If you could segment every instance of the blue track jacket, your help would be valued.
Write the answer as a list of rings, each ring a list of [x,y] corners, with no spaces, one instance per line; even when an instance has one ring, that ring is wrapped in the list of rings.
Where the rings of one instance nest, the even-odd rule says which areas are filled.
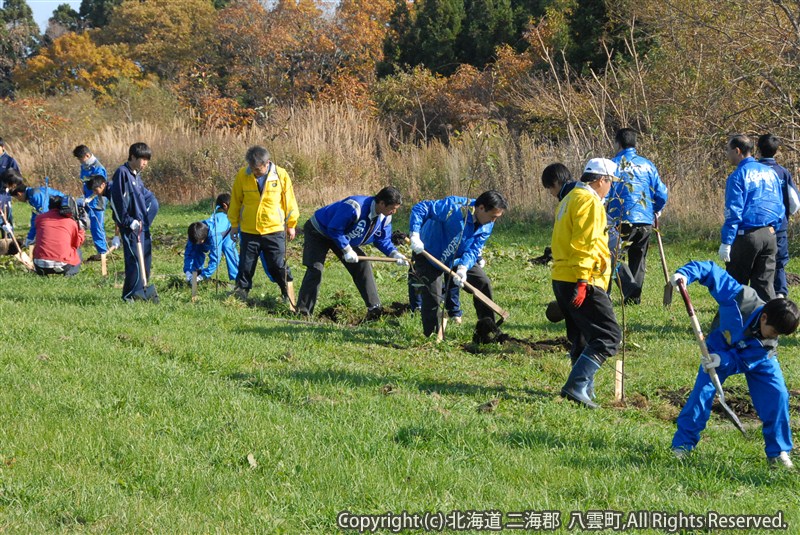
[[[668,189],[660,177],[656,167],[651,161],[637,154],[636,149],[632,147],[621,150],[612,160],[619,165],[617,175],[623,181],[614,183],[608,197],[607,213],[610,223],[615,225],[624,222],[635,224],[645,224],[652,225],[654,221],[654,213],[662,211],[668,199]]]
[[[32,207],[30,223],[30,229],[26,239],[33,242],[36,234],[35,221],[36,215],[49,211],[49,198],[55,196],[66,196],[61,192],[53,188],[43,187],[27,187],[26,192],[27,203]]]
[[[737,233],[750,229],[768,226],[779,227],[784,212],[782,193],[778,177],[771,168],[758,162],[751,156],[741,161],[734,172],[727,177],[725,196],[725,220],[721,232],[721,243],[731,245],[736,237]]]
[[[154,216],[148,213],[148,206],[155,202],[155,197],[144,185],[139,176],[130,169],[126,163],[119,167],[113,175],[109,188],[114,221],[123,231],[130,231],[130,225],[135,220],[141,221],[144,230],[148,230]]]
[[[485,244],[493,229],[494,222],[476,226],[477,221],[474,217],[475,199],[456,196],[451,196],[440,200],[419,202],[412,208],[410,218],[410,232],[419,232],[426,251],[453,269],[460,264],[469,269],[475,265]]]
[[[314,213],[311,220],[312,224],[320,233],[334,241],[341,250],[348,246],[357,247],[372,243],[385,255],[390,256],[396,249],[391,240],[392,228],[391,224],[392,216],[387,217],[376,213],[375,208],[375,198],[371,196],[352,196],[320,208]],[[371,221],[377,217],[373,230],[367,235]]]
[[[202,244],[195,244],[187,240],[185,251],[184,272],[198,271],[204,279],[210,279],[217,270],[221,254],[224,254],[227,259],[236,260],[238,265],[238,252],[235,244],[230,237],[231,226],[226,213],[219,209],[211,217],[203,221],[209,228],[208,239]],[[206,253],[208,256],[208,264],[204,269]]]

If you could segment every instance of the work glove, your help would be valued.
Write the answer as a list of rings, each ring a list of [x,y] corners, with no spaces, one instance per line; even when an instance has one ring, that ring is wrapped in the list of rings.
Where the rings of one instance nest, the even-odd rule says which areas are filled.
[[[234,243],[237,243],[239,239],[239,231],[238,227],[232,227],[229,235],[231,239]]]
[[[421,240],[418,232],[413,232],[410,237],[410,244],[412,252],[416,254],[421,254],[424,250],[424,244]]]
[[[190,271],[185,271],[185,274],[186,282],[191,282],[192,276],[192,272]]]
[[[396,264],[400,266],[409,266],[409,264],[408,260],[403,254],[396,250],[391,253],[391,257],[396,259]]]
[[[30,239],[26,238],[23,243],[23,247],[26,248],[33,246],[35,242],[35,239]]]
[[[688,284],[687,277],[680,273],[677,272],[671,276],[670,280],[670,284],[675,287],[678,287],[680,281],[683,281],[684,285],[688,287]]]
[[[13,228],[11,224],[7,223],[5,223],[4,225],[3,223],[2,229],[9,235],[13,234]]]
[[[481,257],[478,260],[477,264],[480,268],[484,268],[486,264],[485,258]]]
[[[350,245],[342,250],[343,254],[343,260],[348,263],[357,263],[358,259],[357,255]]]
[[[730,257],[731,245],[721,244],[718,251],[718,254],[721,261],[726,263],[730,262]]]
[[[709,361],[702,364],[704,371],[708,373],[713,369],[719,367],[721,363],[721,359],[719,355],[715,353],[711,353],[709,356]]]
[[[198,274],[197,279],[197,281],[198,283],[204,280],[204,277],[200,274]]]
[[[120,237],[115,235],[113,238],[111,243],[112,247],[117,248],[118,248],[121,246]]]
[[[455,274],[452,278],[455,285],[462,289],[467,278],[467,267],[463,265],[459,265],[456,270]]]
[[[571,303],[574,308],[580,308],[583,304],[587,295],[588,289],[588,281],[582,279],[577,281],[573,295]]]
[[[134,232],[138,232],[141,228],[141,222],[137,220],[133,220],[130,225],[130,230]]]

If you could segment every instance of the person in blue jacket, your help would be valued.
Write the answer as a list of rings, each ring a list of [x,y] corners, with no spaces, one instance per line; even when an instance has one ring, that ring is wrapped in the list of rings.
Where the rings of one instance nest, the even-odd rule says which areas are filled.
[[[455,323],[460,325],[462,321],[463,312],[461,308],[460,297],[460,287],[453,284],[443,288],[443,296],[445,308],[449,317]],[[418,291],[420,285],[415,276],[413,270],[409,270],[408,279],[408,286],[410,310],[413,313],[421,311],[422,305],[422,292]],[[482,268],[485,268],[486,262],[481,253],[478,260],[477,265]]]
[[[474,199],[456,196],[452,196],[439,200],[428,200],[417,203],[411,210],[410,223],[410,238],[414,271],[423,288],[421,316],[424,336],[429,336],[437,330],[437,314],[442,294],[442,271],[422,256],[421,252],[426,251],[456,272],[449,282],[461,288],[466,280],[491,299],[492,295],[491,282],[478,263],[480,253],[492,231],[496,220],[507,210],[507,202],[501,193],[490,189]],[[479,321],[483,319],[495,320],[493,311],[476,299],[472,299]]]
[[[147,299],[137,256],[137,243],[142,243],[146,277],[149,281],[152,256],[152,249],[150,227],[157,213],[158,205],[154,195],[145,186],[141,178],[141,173],[147,166],[153,153],[147,144],[139,142],[130,146],[127,162],[116,170],[109,184],[109,191],[114,221],[119,227],[122,238],[125,268],[125,278],[122,291],[122,300],[129,302],[139,299]],[[157,303],[157,295],[152,300]]]
[[[50,197],[56,196],[61,197],[66,196],[61,191],[46,186],[40,187],[28,187],[23,184],[20,184],[10,191],[11,196],[20,202],[27,202],[31,207],[31,215],[29,232],[24,242],[23,247],[28,247],[34,244],[36,235],[35,220],[38,214],[46,213],[49,209]]]
[[[767,301],[775,297],[774,282],[777,247],[775,229],[779,227],[785,212],[779,178],[771,168],[756,161],[752,156],[754,144],[748,136],[736,133],[728,141],[726,154],[729,162],[737,167],[727,178],[725,194],[725,221],[721,230],[721,243],[718,253],[720,260],[726,263],[726,271],[739,283],[751,286],[763,301]]]
[[[3,210],[10,225],[13,225],[13,214],[11,202],[11,197],[8,191],[17,184],[10,185],[6,184],[2,184],[3,188],[0,188],[0,210]],[[5,150],[5,144],[2,138],[0,138],[0,176],[1,178],[8,169],[18,172],[19,174],[20,170],[18,164],[15,159],[8,154]],[[10,237],[9,233],[4,229],[0,231],[0,236],[7,238]],[[2,218],[0,218],[0,223],[2,223]]]
[[[774,290],[776,297],[788,297],[788,287],[785,270],[789,260],[789,252],[787,231],[789,217],[795,213],[800,207],[800,197],[790,172],[784,167],[778,164],[774,157],[780,146],[780,141],[778,137],[771,134],[765,134],[759,137],[757,144],[761,158],[758,162],[771,167],[778,177],[782,196],[783,212],[781,222],[775,230],[776,242],[776,260],[774,282]]]
[[[619,182],[615,182],[607,199],[607,211],[609,224],[612,228],[609,233],[609,247],[612,257],[612,269],[618,273],[624,300],[629,304],[640,304],[646,269],[646,258],[653,227],[655,214],[660,214],[668,199],[668,189],[661,179],[655,164],[638,154],[636,148],[636,132],[628,127],[616,131],[615,142],[616,155],[611,160],[617,164]],[[627,263],[619,260],[623,254],[627,254]]]
[[[333,251],[349,272],[367,308],[367,319],[373,319],[380,314],[381,306],[370,261],[358,261],[358,256],[363,256],[362,246],[372,243],[385,255],[396,259],[398,265],[408,265],[407,258],[391,243],[391,226],[392,216],[402,203],[402,194],[395,188],[387,185],[374,196],[351,196],[318,209],[304,225],[303,264],[306,268],[297,301],[297,312],[302,315],[313,315],[319,291],[325,259],[329,250]]]
[[[96,195],[86,207],[90,222],[90,229],[94,245],[98,256],[88,258],[100,260],[99,256],[108,252],[108,248],[104,226],[106,205],[104,196]],[[107,171],[86,145],[78,145],[73,151],[73,155],[80,163],[80,179],[83,185],[83,192],[86,199],[92,197],[93,193],[88,184],[89,179],[98,175],[107,180]]]
[[[672,441],[673,452],[681,459],[695,448],[708,421],[716,391],[708,372],[713,367],[722,383],[731,375],[744,373],[753,403],[761,421],[767,459],[770,464],[791,468],[792,462],[788,454],[793,447],[790,427],[788,393],[777,356],[778,335],[794,334],[800,322],[800,311],[795,303],[785,298],[775,298],[765,303],[751,287],[741,284],[711,261],[700,262],[692,261],[678,269],[670,280],[676,287],[681,279],[687,286],[696,281],[708,288],[712,296],[720,306],[706,341],[712,361],[699,369],[693,390],[677,419],[677,429]]]
[[[210,279],[217,270],[221,253],[225,258],[229,280],[234,281],[238,273],[238,267],[239,253],[235,244],[230,237],[231,226],[227,214],[230,203],[230,194],[222,193],[216,199],[214,212],[211,217],[201,222],[192,223],[188,230],[188,237],[184,257],[184,271],[187,282],[191,282],[192,272],[198,272],[198,281]],[[206,255],[208,255],[208,265],[205,266]]]

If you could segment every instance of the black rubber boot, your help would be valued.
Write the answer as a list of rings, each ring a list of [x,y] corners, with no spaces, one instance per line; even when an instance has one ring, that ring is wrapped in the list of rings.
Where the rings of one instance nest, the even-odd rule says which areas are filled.
[[[599,408],[599,405],[593,402],[589,390],[590,385],[593,381],[594,376],[601,364],[596,357],[590,356],[584,353],[578,359],[573,367],[565,385],[561,391],[561,396],[593,409]]]

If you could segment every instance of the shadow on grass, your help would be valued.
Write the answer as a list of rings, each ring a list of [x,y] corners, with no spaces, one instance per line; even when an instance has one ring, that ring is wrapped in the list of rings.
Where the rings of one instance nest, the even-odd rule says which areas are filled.
[[[421,394],[451,395],[475,397],[477,401],[484,401],[488,397],[524,402],[530,402],[552,398],[553,394],[547,391],[528,388],[520,392],[514,392],[503,386],[490,386],[461,382],[453,382],[426,380],[411,383],[396,375],[377,375],[351,372],[342,370],[325,369],[308,371],[292,371],[282,376],[296,382],[326,385],[337,385],[358,388],[374,389],[375,393],[380,393],[382,388],[389,384],[413,385]],[[228,375],[228,378],[255,392],[282,399],[286,397],[282,391],[276,396],[276,382],[273,377],[265,377],[252,373],[241,372]]]

